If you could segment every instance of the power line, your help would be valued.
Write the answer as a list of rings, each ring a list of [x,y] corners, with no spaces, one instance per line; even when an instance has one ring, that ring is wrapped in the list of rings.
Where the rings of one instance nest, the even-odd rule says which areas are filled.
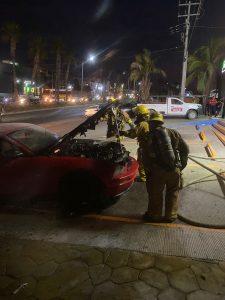
[[[200,0],[200,3],[198,7],[197,8],[197,12],[194,22],[194,27],[193,25],[192,30],[189,41],[189,46],[193,35],[193,33],[197,23],[197,21],[200,17],[201,15],[201,8],[202,10],[204,0]]]
[[[169,28],[169,30],[171,34],[175,34],[184,30],[186,24],[184,23],[180,24],[179,24]]]
[[[195,26],[195,28],[199,28],[212,29],[225,29],[225,27],[211,26]]]
[[[159,50],[151,51],[152,54],[163,52],[164,52],[168,51],[173,50],[181,48],[177,46],[175,47],[167,48]]]
[[[181,92],[181,98],[184,98],[186,82],[187,68],[188,54],[188,50],[191,38],[198,19],[200,17],[203,4],[203,0],[179,0],[179,2],[178,9],[179,7],[178,15],[178,19],[180,20],[185,17],[185,33],[183,33],[181,37],[182,37],[184,44],[184,48],[183,63],[182,72],[181,89],[180,94]],[[192,26],[192,30],[189,41],[189,33],[191,26],[191,22],[193,19],[193,17],[195,17],[194,22],[194,26]]]
[[[164,52],[168,52],[173,50],[177,50],[181,48],[180,46],[176,46],[174,47],[167,48],[156,50],[150,51],[152,55],[154,55],[158,53]],[[118,57],[121,59],[128,59],[133,58],[138,54],[130,54],[132,55],[120,56]]]

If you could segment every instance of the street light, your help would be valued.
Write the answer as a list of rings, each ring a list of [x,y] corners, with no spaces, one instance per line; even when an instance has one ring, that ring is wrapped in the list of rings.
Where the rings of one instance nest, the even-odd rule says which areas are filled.
[[[93,62],[95,61],[96,57],[97,56],[91,55],[89,55],[88,61]]]
[[[84,79],[83,81],[84,77],[84,64],[88,62],[90,62],[94,63],[94,62],[96,58],[97,57],[93,55],[89,55],[88,59],[86,61],[82,62],[82,72],[81,76],[82,74],[81,81],[81,98],[83,95],[83,83]]]

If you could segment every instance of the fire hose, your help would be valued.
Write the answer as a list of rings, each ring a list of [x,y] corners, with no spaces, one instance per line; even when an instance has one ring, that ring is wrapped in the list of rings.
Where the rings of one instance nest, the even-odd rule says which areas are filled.
[[[222,162],[224,163],[225,161],[221,161],[221,160],[225,160],[225,158],[221,158],[215,159],[201,157],[199,156],[189,155],[189,159],[191,160],[205,169],[212,173],[211,175],[205,176],[198,179],[194,181],[189,183],[182,188],[185,188],[191,185],[193,185],[199,183],[213,181],[219,180],[218,181],[221,187],[223,193],[225,198],[225,186],[224,182],[225,180],[225,176],[221,175],[221,173],[225,173],[223,171],[219,173],[212,169],[206,165],[196,160],[196,158],[216,161],[218,162]],[[182,221],[191,225],[202,227],[212,228],[216,228],[219,229],[224,228],[222,225],[222,227],[219,225],[206,225],[202,223],[193,221],[179,214],[178,213],[178,218]],[[213,176],[215,176],[218,178],[214,179],[208,179]]]
[[[225,181],[225,177],[221,175],[221,174],[217,172],[205,165],[198,161],[194,158],[192,157],[194,156],[189,155],[189,159],[198,164],[202,167],[209,171],[218,177]]]

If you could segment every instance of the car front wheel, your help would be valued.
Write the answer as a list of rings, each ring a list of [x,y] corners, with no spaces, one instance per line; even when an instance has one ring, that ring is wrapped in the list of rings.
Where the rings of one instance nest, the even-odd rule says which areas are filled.
[[[102,183],[98,180],[87,174],[78,174],[72,175],[67,177],[62,181],[60,189],[60,201],[61,207],[64,213],[76,213],[78,214],[90,211],[96,210],[100,210],[110,205],[109,200],[106,194],[105,189]]]
[[[193,110],[189,110],[187,114],[187,118],[190,119],[196,119],[198,115],[197,112],[198,111]]]

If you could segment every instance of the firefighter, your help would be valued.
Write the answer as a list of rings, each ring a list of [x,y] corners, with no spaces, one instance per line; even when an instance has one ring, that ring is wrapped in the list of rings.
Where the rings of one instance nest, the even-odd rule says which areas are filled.
[[[149,131],[149,122],[148,124],[149,118],[149,112],[148,108],[144,105],[141,104],[135,108],[134,112],[136,116],[136,119],[134,123],[136,126],[127,131],[124,131],[120,132],[120,134],[130,138],[137,138],[137,141],[139,145],[137,152],[137,158],[139,165],[139,180],[142,182],[146,182],[146,177],[145,172],[142,161],[142,149],[141,145],[142,141],[142,138],[145,133]]]
[[[149,198],[149,202],[147,211],[143,217],[146,220],[153,222],[172,222],[176,220],[177,216],[179,191],[181,188],[181,171],[186,167],[187,163],[189,150],[188,146],[177,131],[163,127],[164,122],[162,114],[155,112],[150,115],[149,125],[151,129],[145,136],[142,145],[143,163],[146,174],[146,186]],[[163,191],[166,186],[165,201],[165,216],[162,215],[163,205]]]
[[[115,105],[108,113],[107,116],[107,138],[112,138],[110,137],[116,136],[116,141],[119,142],[121,141],[123,137],[119,135],[119,132],[123,131],[126,123],[131,127],[129,128],[133,128],[134,126],[132,121],[127,113],[119,109],[118,104],[119,103],[115,103]],[[114,102],[116,101],[116,99],[112,97],[111,101]]]

